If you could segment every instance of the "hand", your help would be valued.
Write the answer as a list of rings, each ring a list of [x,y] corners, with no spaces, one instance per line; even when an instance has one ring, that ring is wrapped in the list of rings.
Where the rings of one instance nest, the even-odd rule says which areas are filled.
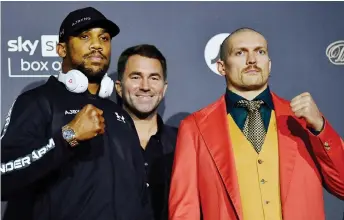
[[[307,126],[310,127],[319,132],[322,128],[324,123],[324,120],[318,108],[310,94],[307,92],[299,95],[292,99],[290,105],[295,115],[299,118],[301,118],[301,117],[305,119],[307,123]]]
[[[104,121],[105,121],[102,115],[103,111],[90,104],[88,104],[78,113],[76,115],[74,119],[68,124],[74,131],[76,140],[79,141],[88,140],[98,135],[99,134],[103,134],[105,131],[105,126]]]

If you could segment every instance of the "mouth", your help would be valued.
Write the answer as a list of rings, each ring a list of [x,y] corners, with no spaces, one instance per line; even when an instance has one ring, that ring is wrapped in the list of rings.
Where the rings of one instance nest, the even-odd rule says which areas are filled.
[[[101,62],[104,58],[105,60],[105,57],[99,53],[95,53],[93,54],[92,54],[86,57],[88,59],[92,61],[93,62]]]
[[[143,101],[148,101],[152,99],[153,97],[153,95],[136,95],[137,98]]]
[[[89,56],[88,59],[94,62],[99,62],[103,60],[103,57],[95,55],[91,55],[93,56]]]
[[[250,70],[247,70],[243,73],[250,74],[257,74],[261,71],[257,69],[248,69]]]

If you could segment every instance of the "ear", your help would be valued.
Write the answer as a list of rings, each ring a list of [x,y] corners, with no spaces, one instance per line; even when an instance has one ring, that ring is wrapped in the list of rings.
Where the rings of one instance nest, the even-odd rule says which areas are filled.
[[[66,49],[66,43],[58,43],[56,49],[57,54],[62,58],[65,58],[67,54]]]
[[[269,74],[271,71],[271,59],[269,59]]]
[[[168,83],[169,82],[165,81],[164,87],[163,90],[164,88],[163,93],[163,97],[165,97],[165,94],[167,90],[168,84]]]
[[[122,85],[120,81],[118,80],[116,80],[115,83],[115,88],[118,95],[122,98]]]
[[[217,69],[219,73],[223,76],[225,76],[226,75],[225,70],[225,65],[223,61],[222,60],[218,60],[217,63]]]

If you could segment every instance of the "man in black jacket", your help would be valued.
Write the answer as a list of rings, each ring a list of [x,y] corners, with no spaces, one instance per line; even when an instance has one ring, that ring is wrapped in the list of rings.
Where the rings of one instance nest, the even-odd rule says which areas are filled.
[[[146,168],[147,176],[146,186],[150,194],[150,203],[156,220],[167,220],[168,211],[167,206],[169,191],[170,179],[177,133],[177,128],[164,125],[163,121],[156,111],[165,94],[167,87],[167,83],[166,60],[160,51],[153,45],[138,45],[126,49],[121,55],[118,61],[118,79],[116,82],[116,89],[122,103],[123,108],[129,113],[133,120],[139,136],[143,155],[145,160],[144,164]]]
[[[111,39],[119,33],[119,27],[94,8],[84,8],[72,12],[65,18],[60,29],[57,51],[62,60],[62,72],[57,79],[51,76],[45,84],[20,95],[15,102],[9,114],[1,136],[2,148],[1,158],[2,198],[9,201],[5,219],[64,220],[128,220],[151,219],[150,210],[146,211],[149,203],[146,194],[144,161],[139,148],[139,140],[130,116],[117,105],[108,99],[113,89],[114,83],[106,74],[110,63],[111,49]]]

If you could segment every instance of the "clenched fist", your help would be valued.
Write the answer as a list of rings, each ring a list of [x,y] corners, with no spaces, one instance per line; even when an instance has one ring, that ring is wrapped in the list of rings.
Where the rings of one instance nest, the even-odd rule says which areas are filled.
[[[292,99],[290,105],[295,115],[300,118],[301,117],[305,119],[307,123],[307,126],[312,128],[317,131],[321,131],[322,128],[324,123],[324,120],[318,108],[310,94],[307,92],[299,95]]]
[[[88,104],[78,113],[77,113],[75,117],[68,125],[69,126],[74,130],[75,134],[75,138],[77,141],[81,141],[90,139],[98,135],[99,134],[103,134],[105,131],[105,126],[104,121],[105,121],[102,115],[103,111],[90,104]]]

